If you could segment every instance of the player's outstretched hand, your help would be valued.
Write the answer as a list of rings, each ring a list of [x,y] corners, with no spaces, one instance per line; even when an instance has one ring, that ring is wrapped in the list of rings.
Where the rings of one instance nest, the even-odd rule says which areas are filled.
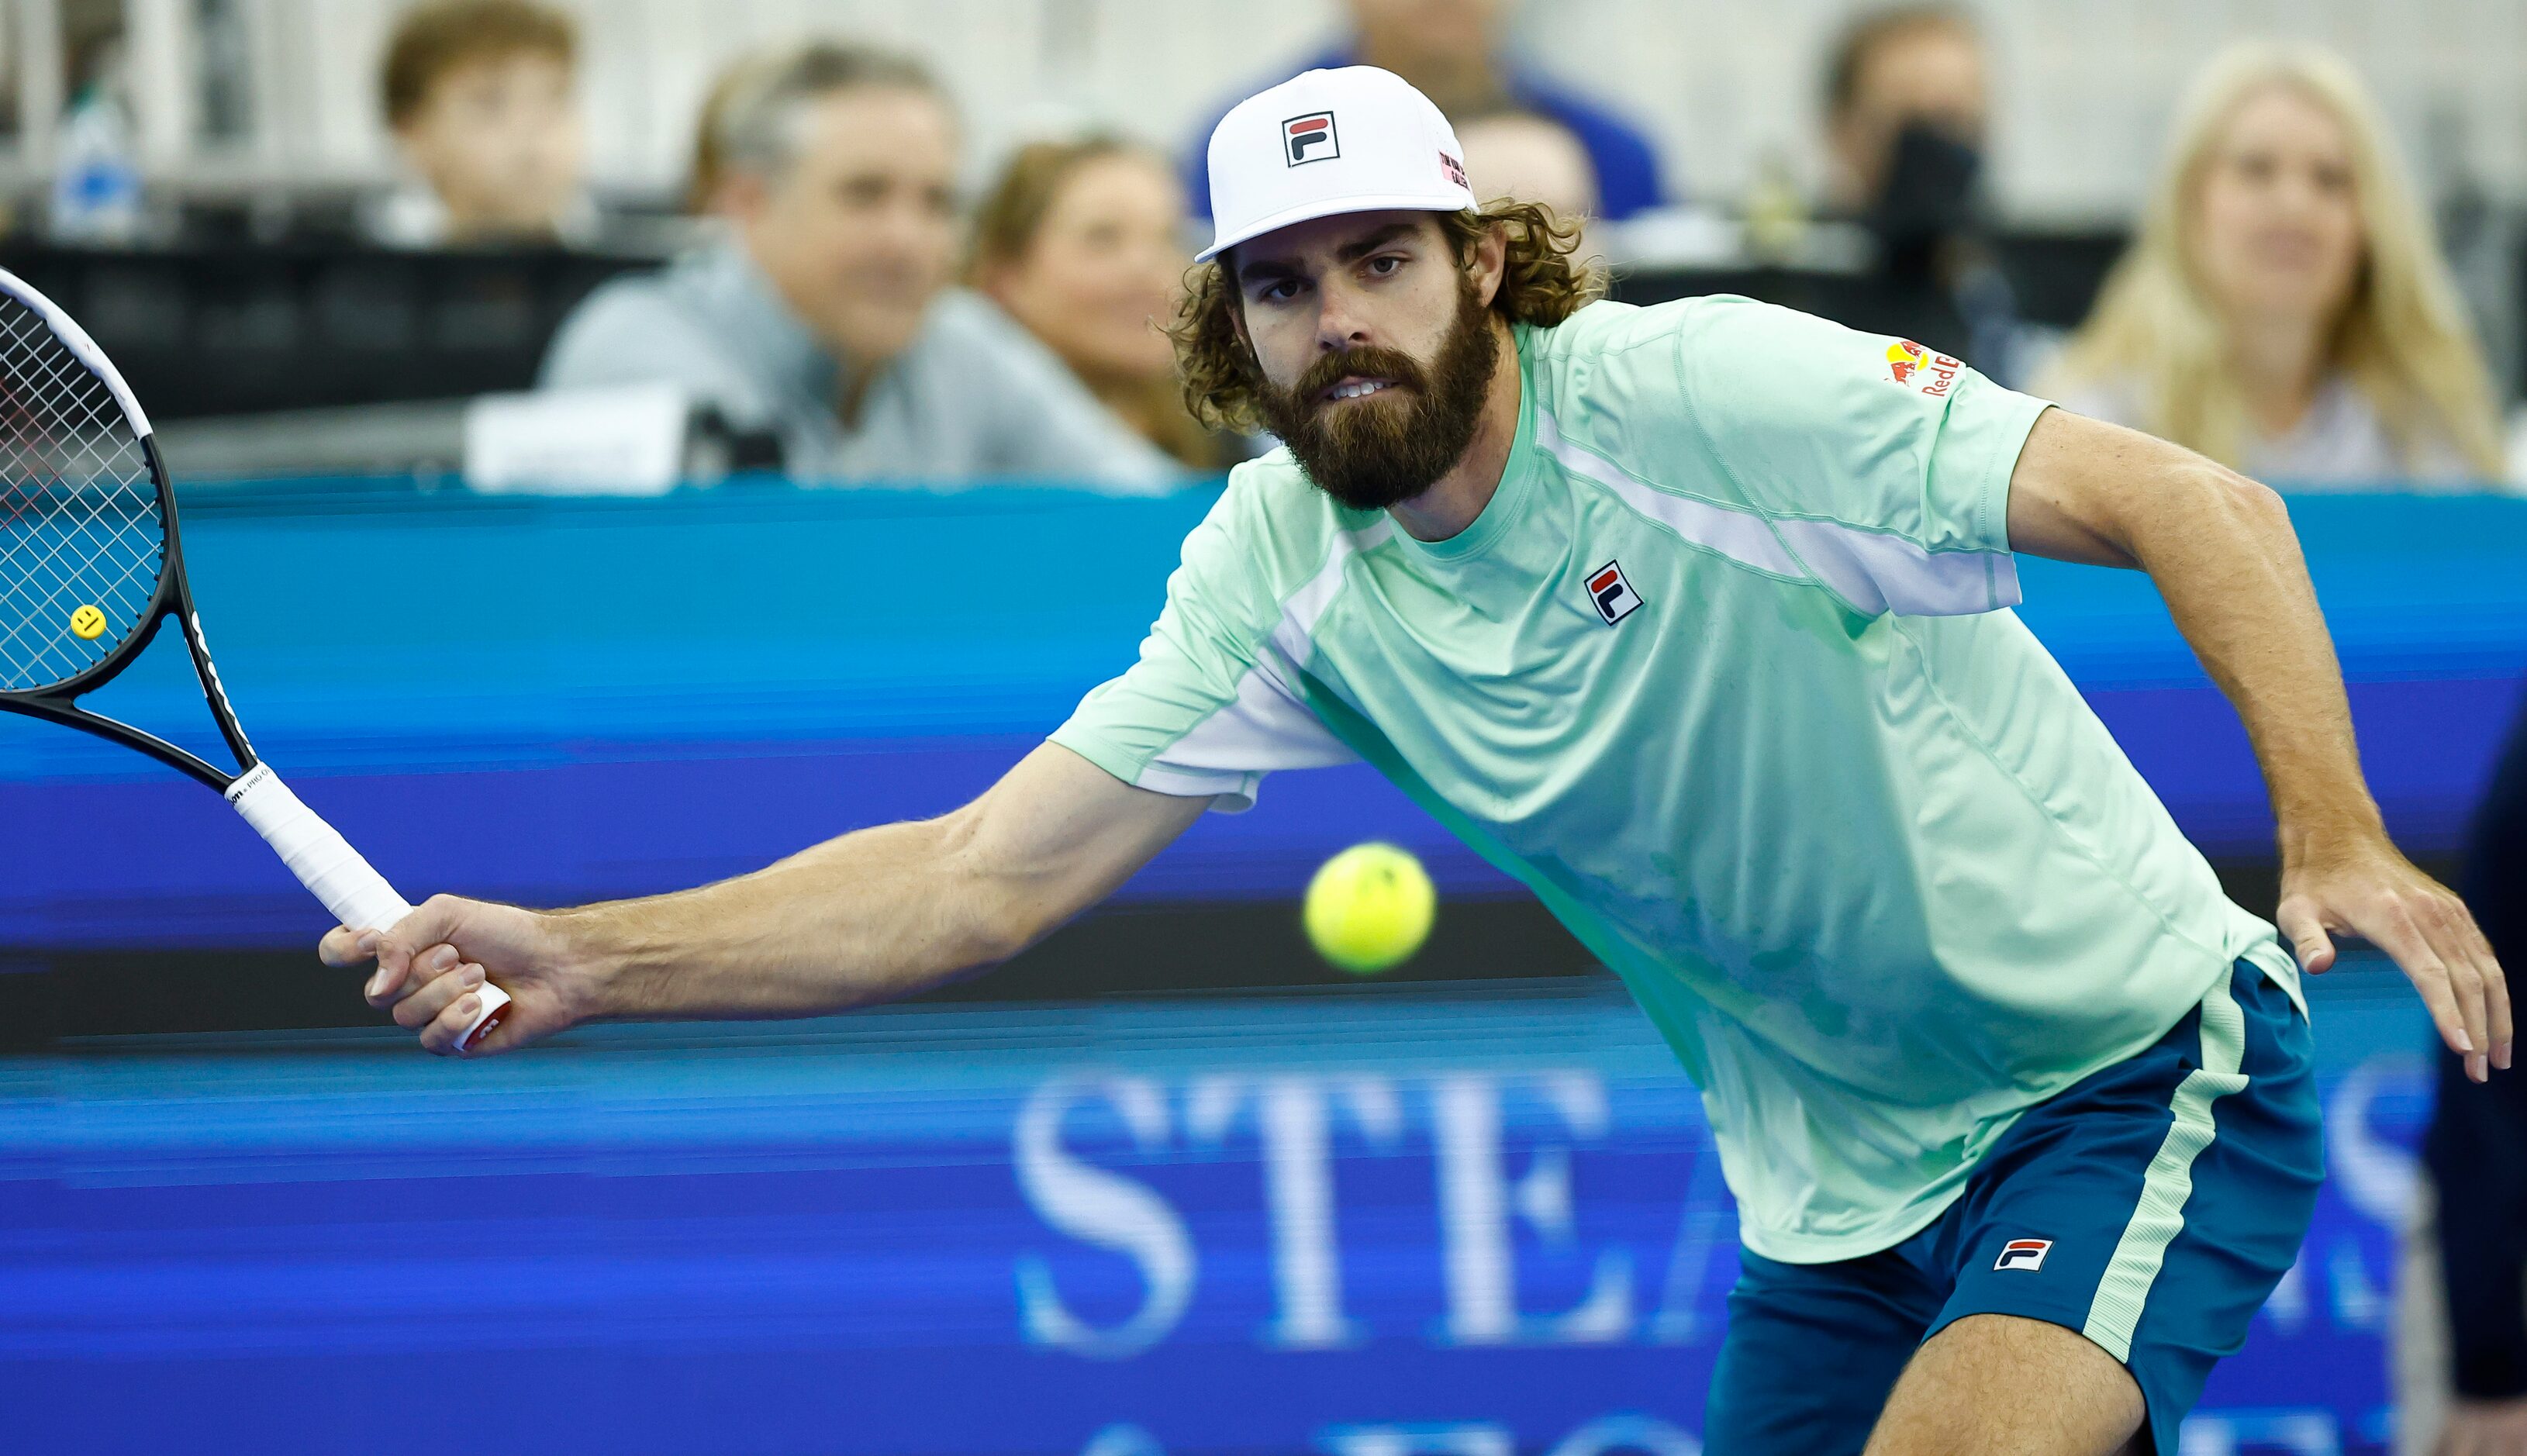
[[[2511,1066],[2513,1022],[2502,970],[2466,906],[2456,895],[2416,868],[2382,835],[2354,846],[2296,857],[2285,868],[2276,920],[2309,973],[2323,973],[2336,962],[2334,935],[2350,934],[2369,941],[2393,959],[2414,984],[2447,1045],[2464,1056],[2468,1076],[2486,1081],[2489,1068]]]
[[[475,1056],[507,1051],[566,1028],[592,1015],[592,986],[572,969],[553,916],[517,908],[438,895],[385,932],[336,927],[320,942],[320,956],[329,965],[357,966],[375,960],[377,968],[364,990],[370,1005],[390,1012],[397,1024],[418,1032],[421,1045],[432,1053],[450,1056],[480,1008],[476,992],[488,977],[513,998],[502,1020],[463,1055]]]

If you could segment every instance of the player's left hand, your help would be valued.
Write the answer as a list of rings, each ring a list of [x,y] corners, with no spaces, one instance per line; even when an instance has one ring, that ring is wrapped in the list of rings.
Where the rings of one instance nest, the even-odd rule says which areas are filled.
[[[2468,1076],[2484,1082],[2490,1066],[2510,1067],[2512,1051],[2511,1010],[2502,972],[2468,909],[2456,895],[2413,866],[2382,834],[2295,855],[2285,866],[2276,919],[2308,973],[2323,973],[2336,962],[2334,936],[2347,934],[2367,940],[2391,957],[2415,985],[2446,1044],[2465,1057]]]

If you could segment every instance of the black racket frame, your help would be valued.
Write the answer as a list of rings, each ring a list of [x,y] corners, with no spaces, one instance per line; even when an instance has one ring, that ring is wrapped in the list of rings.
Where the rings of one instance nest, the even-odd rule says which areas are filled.
[[[181,555],[176,494],[153,432],[138,437],[156,493],[163,526],[162,566],[156,590],[140,625],[101,660],[54,686],[24,692],[0,692],[0,708],[69,726],[142,753],[222,793],[259,762],[230,703],[204,641]],[[204,758],[152,734],[82,708],[75,700],[111,680],[146,650],[170,616],[178,619],[197,680],[222,736],[239,765],[234,772],[224,771]]]

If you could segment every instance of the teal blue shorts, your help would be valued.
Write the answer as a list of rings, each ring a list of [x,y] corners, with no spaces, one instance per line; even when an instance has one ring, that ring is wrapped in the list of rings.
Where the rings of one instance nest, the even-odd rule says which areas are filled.
[[[2147,1428],[2159,1456],[2176,1456],[2178,1430],[2215,1362],[2243,1346],[2252,1316],[2294,1262],[2311,1216],[2324,1165],[2308,1022],[2263,970],[2240,962],[2227,984],[2150,1048],[2081,1081],[2026,1113],[1976,1169],[1960,1198],[1932,1225],[1892,1248],[1855,1260],[1794,1266],[1744,1252],[1705,1422],[1708,1456],[1857,1456],[1913,1349],[1956,1320],[1979,1314],[2018,1315],[2078,1330],[2127,1365],[2148,1404]]]

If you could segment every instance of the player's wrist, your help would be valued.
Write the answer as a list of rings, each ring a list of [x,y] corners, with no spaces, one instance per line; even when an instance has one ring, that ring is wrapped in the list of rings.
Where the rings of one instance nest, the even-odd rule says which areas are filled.
[[[575,1020],[633,1019],[655,1014],[656,1008],[644,1005],[634,962],[603,905],[542,913],[550,937],[553,962],[564,971],[563,980],[574,988]]]
[[[2276,844],[2285,872],[2364,858],[2381,852],[2397,853],[2375,802],[2363,792],[2356,801],[2304,808],[2277,814]]]

